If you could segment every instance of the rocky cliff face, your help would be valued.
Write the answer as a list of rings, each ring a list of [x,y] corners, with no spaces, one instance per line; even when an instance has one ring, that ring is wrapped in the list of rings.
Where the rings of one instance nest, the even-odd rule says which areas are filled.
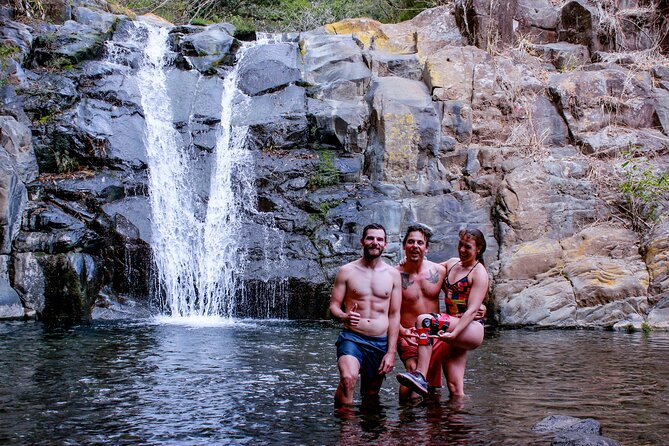
[[[429,9],[409,22],[387,25],[364,19],[348,20],[305,33],[283,35],[273,43],[257,46],[245,56],[238,86],[250,98],[234,108],[233,124],[250,126],[249,143],[254,153],[259,214],[249,215],[244,236],[250,256],[246,286],[260,292],[286,276],[287,315],[292,318],[325,318],[330,286],[338,266],[358,256],[360,230],[367,222],[381,222],[388,230],[391,242],[386,252],[390,262],[401,258],[400,239],[408,223],[423,222],[436,230],[429,257],[439,262],[454,255],[459,228],[477,226],[488,236],[487,262],[493,281],[488,303],[499,324],[556,327],[669,327],[666,249],[669,225],[635,220],[619,187],[630,167],[664,173],[669,136],[669,71],[667,59],[649,50],[660,45],[666,24],[641,3],[625,2],[603,9],[589,3],[518,0],[495,12],[476,1]],[[34,314],[47,321],[77,321],[113,308],[133,313],[152,294],[151,229],[146,151],[144,145],[145,114],[133,80],[107,61],[108,42],[126,42],[132,18],[114,13],[104,4],[87,2],[56,10],[59,24],[20,23],[8,7],[2,7],[0,34],[3,43],[0,121],[1,195],[0,310],[3,316]],[[240,46],[230,25],[171,27],[170,40],[175,56],[168,78],[174,126],[190,142],[201,169],[202,182],[192,185],[205,202],[210,193],[208,179],[220,118],[220,89]],[[282,234],[282,243],[269,242],[257,228],[267,215]],[[136,68],[137,49],[125,48],[124,65]],[[266,268],[267,260],[282,259],[283,268]],[[618,27],[603,26],[618,17]]]

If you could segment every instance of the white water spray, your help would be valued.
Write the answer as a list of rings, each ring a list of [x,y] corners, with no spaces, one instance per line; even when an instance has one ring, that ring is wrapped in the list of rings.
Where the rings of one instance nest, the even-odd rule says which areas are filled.
[[[199,217],[194,189],[190,184],[192,163],[182,139],[173,124],[165,70],[170,55],[167,50],[168,28],[138,23],[138,35],[146,35],[144,57],[136,76],[146,123],[145,138],[149,168],[150,201],[152,207],[153,245],[154,257],[159,277],[159,293],[163,295],[172,317],[233,316],[235,308],[235,297],[239,291],[247,260],[245,247],[240,241],[243,213],[255,213],[256,196],[254,182],[252,154],[245,147],[247,128],[231,126],[233,100],[239,93],[236,87],[237,71],[246,48],[242,47],[238,52],[238,62],[223,82],[222,113],[211,178],[209,199],[205,218]]]

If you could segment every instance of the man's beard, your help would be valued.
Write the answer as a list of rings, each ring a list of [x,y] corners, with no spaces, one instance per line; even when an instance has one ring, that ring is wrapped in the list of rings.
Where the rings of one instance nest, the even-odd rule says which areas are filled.
[[[374,248],[371,248],[363,247],[363,257],[368,260],[372,260],[377,258],[381,256],[383,250],[379,248],[377,248],[378,254],[372,253],[369,251]]]

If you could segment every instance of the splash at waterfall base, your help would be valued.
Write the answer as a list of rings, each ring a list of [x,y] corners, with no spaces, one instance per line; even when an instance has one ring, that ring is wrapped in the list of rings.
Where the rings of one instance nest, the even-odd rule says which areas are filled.
[[[50,26],[22,24],[3,11],[2,34],[16,48],[1,67],[9,82],[0,89],[3,162],[0,287],[8,307],[56,321],[76,321],[106,314],[141,316],[140,307],[171,313],[176,297],[186,297],[185,308],[207,313],[215,297],[226,297],[219,314],[319,319],[325,317],[330,286],[337,267],[356,257],[360,226],[379,220],[389,231],[388,261],[399,260],[399,236],[410,222],[419,221],[432,226],[438,235],[430,249],[435,261],[453,256],[457,229],[470,225],[490,234],[491,314],[506,326],[669,328],[666,290],[669,225],[661,222],[642,235],[632,230],[619,206],[624,200],[605,179],[620,175],[619,152],[634,146],[636,163],[665,164],[669,75],[663,65],[630,65],[611,55],[616,50],[572,41],[540,42],[499,55],[473,46],[454,5],[432,9],[401,25],[383,25],[369,20],[353,20],[302,33],[288,34],[246,53],[243,65],[236,64],[242,47],[229,24],[166,26],[164,66],[149,77],[152,84],[164,83],[156,107],[146,103],[149,91],[141,78],[146,41],[133,42],[137,21],[88,4],[72,7]],[[206,224],[217,202],[219,168],[226,83],[237,69],[239,93],[231,98],[230,128],[248,128],[241,165],[253,166],[252,195],[241,195],[243,220],[230,247],[205,254],[216,245],[203,235],[229,223],[224,217]],[[210,274],[222,263],[215,255],[228,252],[244,254],[244,271],[227,282]],[[180,151],[161,150],[169,175],[152,175],[151,141],[168,137]],[[579,9],[546,4],[546,17],[582,13],[581,19],[596,20]],[[237,164],[231,164],[232,187],[249,191]],[[163,184],[182,165],[187,182]],[[571,39],[571,33],[557,30],[543,37]],[[160,201],[179,191],[174,209]],[[154,122],[166,126],[164,131],[146,132]],[[56,312],[60,297],[70,304]],[[157,234],[155,226],[173,233]]]

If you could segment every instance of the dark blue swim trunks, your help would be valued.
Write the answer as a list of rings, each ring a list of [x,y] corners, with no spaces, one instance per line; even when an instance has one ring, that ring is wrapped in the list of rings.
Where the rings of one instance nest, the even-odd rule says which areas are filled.
[[[350,355],[356,357],[361,365],[360,372],[361,377],[366,380],[373,380],[386,375],[379,375],[378,370],[384,356],[387,352],[388,346],[387,337],[383,336],[377,337],[369,336],[361,334],[348,330],[343,330],[340,334],[336,342],[338,360],[342,355]]]

